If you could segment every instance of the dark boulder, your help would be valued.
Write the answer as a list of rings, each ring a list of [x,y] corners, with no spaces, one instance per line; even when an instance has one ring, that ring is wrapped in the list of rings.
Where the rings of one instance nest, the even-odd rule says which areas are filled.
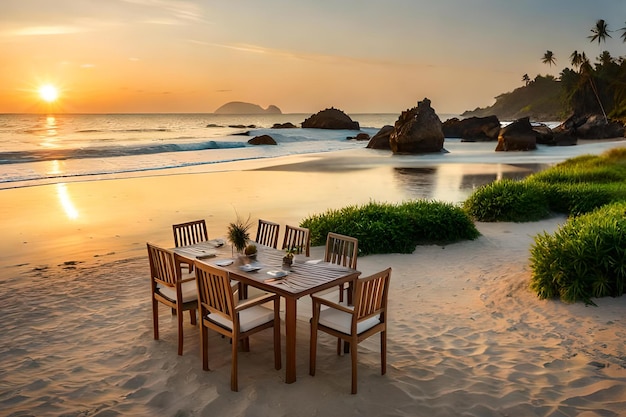
[[[443,148],[444,138],[441,121],[430,105],[430,100],[426,98],[415,107],[403,112],[395,123],[394,128],[390,135],[390,148],[394,154],[403,153],[424,153],[441,152]]]
[[[536,135],[530,122],[528,116],[517,120],[502,128],[498,137],[498,144],[495,150],[498,151],[521,151],[536,150]]]
[[[358,122],[354,121],[342,111],[334,108],[330,108],[321,111],[313,115],[306,119],[302,123],[302,128],[336,129],[355,130],[361,130]]]
[[[497,141],[501,126],[498,116],[493,115],[485,117],[471,117],[460,120],[456,118],[449,119],[442,123],[442,129],[445,137],[450,138],[460,138],[466,141]]]
[[[369,134],[363,132],[359,132],[355,137],[352,137],[350,136],[346,138],[349,140],[363,141],[370,140],[370,138]]]
[[[393,131],[394,127],[390,125],[385,125],[371,138],[366,147],[372,149],[377,149],[390,150],[390,135]]]
[[[289,122],[284,122],[286,123],[275,123],[272,127],[272,129],[285,129],[298,128],[293,123]]]
[[[276,141],[270,136],[268,135],[260,135],[262,136],[257,136],[253,138],[248,141],[248,144],[255,145],[277,145]]]
[[[625,134],[625,128],[623,123],[615,120],[606,120],[603,115],[595,114],[587,114],[585,115],[573,115],[560,125],[553,130],[556,132],[563,133],[576,138],[583,139],[601,139],[622,138]]]

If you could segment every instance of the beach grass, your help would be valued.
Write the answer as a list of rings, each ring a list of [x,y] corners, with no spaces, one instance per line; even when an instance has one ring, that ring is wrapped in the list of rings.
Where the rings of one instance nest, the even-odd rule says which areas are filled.
[[[359,255],[387,253],[412,253],[418,244],[444,244],[457,242],[463,240],[472,240],[478,237],[479,233],[469,216],[460,208],[450,203],[421,200],[413,200],[395,204],[389,203],[371,202],[361,205],[353,205],[312,215],[304,219],[300,225],[310,230],[312,245],[324,245],[329,231],[354,237],[359,240]]]

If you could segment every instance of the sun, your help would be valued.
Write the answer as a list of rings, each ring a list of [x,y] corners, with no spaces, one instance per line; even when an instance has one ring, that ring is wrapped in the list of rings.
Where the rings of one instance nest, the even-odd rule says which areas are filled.
[[[40,86],[38,91],[40,98],[45,101],[49,103],[51,103],[57,100],[59,96],[59,92],[57,88],[54,86],[50,84]]]

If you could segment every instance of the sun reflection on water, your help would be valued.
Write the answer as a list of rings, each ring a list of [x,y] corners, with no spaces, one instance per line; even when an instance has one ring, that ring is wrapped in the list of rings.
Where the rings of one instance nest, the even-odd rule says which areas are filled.
[[[79,217],[79,213],[72,201],[68,191],[65,183],[56,183],[57,189],[57,194],[59,198],[61,204],[66,214],[69,219],[75,219]]]

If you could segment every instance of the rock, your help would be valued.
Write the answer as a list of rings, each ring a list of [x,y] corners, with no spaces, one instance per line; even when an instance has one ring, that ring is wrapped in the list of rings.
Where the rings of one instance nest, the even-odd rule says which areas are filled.
[[[272,127],[272,129],[283,129],[298,128],[293,123],[289,122],[284,122],[286,123],[275,123]]]
[[[443,123],[442,128],[445,137],[450,138],[460,138],[466,141],[497,141],[501,126],[499,119],[495,115],[484,117],[471,117],[460,120],[457,118],[448,119]]]
[[[596,114],[576,115],[571,116],[564,122],[553,130],[556,133],[562,133],[580,139],[601,139],[620,138],[625,136],[625,128],[622,122],[611,120],[606,121],[603,115]]]
[[[271,105],[266,109],[264,109],[258,105],[244,102],[233,101],[225,104],[218,108],[214,113],[217,114],[282,114],[281,110],[277,106]]]
[[[528,117],[524,117],[515,121],[501,129],[498,138],[498,144],[495,151],[526,151],[536,149],[536,134],[533,130]]]
[[[390,135],[393,131],[394,127],[390,125],[385,125],[371,138],[366,147],[372,149],[379,149],[390,150]]]
[[[430,100],[426,98],[422,101],[418,102],[418,106],[403,112],[395,123],[394,128],[390,135],[389,141],[391,150],[394,154],[403,153],[420,153],[441,152],[443,148],[444,138],[441,121],[430,105]]]
[[[542,123],[531,123],[532,130],[536,133],[536,144],[542,144],[549,145],[553,144],[554,133],[552,131],[548,126]]]
[[[354,140],[361,141],[370,140],[370,138],[369,134],[362,132],[360,133],[359,133],[354,137],[350,137],[352,136],[347,137],[348,140]]]
[[[276,141],[270,136],[268,135],[260,135],[262,136],[257,136],[253,138],[248,141],[248,144],[255,145],[277,145]]]
[[[309,117],[302,122],[302,127],[305,128],[334,129],[361,130],[358,122],[354,121],[342,111],[334,108],[330,108],[321,111],[316,114]]]

